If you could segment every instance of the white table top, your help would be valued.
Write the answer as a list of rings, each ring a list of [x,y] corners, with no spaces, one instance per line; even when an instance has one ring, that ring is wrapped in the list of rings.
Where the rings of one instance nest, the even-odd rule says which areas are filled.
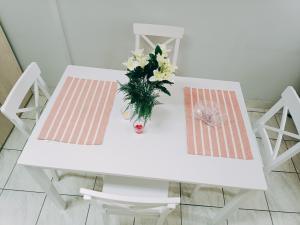
[[[73,66],[68,66],[65,71],[59,83],[31,135],[18,161],[19,164],[44,168],[49,168],[76,171],[81,171],[100,174],[146,178],[181,182],[194,183],[250,189],[263,190],[267,188],[258,147],[250,123],[239,83],[232,82],[183,77],[176,77],[175,83],[170,89],[172,96],[164,96],[159,100],[165,104],[156,106],[151,120],[146,126],[145,134],[136,134],[131,123],[123,119],[120,110],[123,96],[117,95],[114,103],[109,122],[102,145],[78,145],[37,139],[41,129],[62,86],[66,77],[71,76],[90,79],[126,81],[125,71],[109,70],[105,69]],[[236,90],[254,156],[254,160],[244,160],[196,155],[187,155],[186,130],[183,89],[186,86],[205,88]]]

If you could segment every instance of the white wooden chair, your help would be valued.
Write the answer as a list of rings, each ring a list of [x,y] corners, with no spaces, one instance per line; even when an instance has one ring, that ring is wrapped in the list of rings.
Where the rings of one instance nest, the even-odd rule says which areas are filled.
[[[264,149],[261,149],[261,153],[264,165],[264,169],[266,176],[274,169],[278,167],[291,158],[300,152],[300,142],[299,142],[284,152],[280,154],[279,153],[280,146],[283,139],[283,135],[289,136],[295,138],[296,140],[300,140],[300,134],[299,136],[300,126],[300,100],[294,88],[289,86],[285,90],[281,95],[281,99],[266,113],[259,119],[255,122],[254,127],[254,132],[259,134],[261,136]],[[245,201],[245,196],[249,197],[247,191],[241,190],[239,194],[229,202],[229,207],[227,207],[229,212],[234,212],[234,210],[238,208],[238,204],[242,201]],[[290,133],[292,132],[285,131],[285,126],[288,112],[289,112],[293,120],[298,133],[298,134]],[[266,124],[273,116],[281,110],[282,108],[282,115],[280,124],[279,128],[272,127]],[[274,148],[272,147],[267,131],[268,130],[278,133],[278,136]],[[192,193],[191,198],[195,197],[195,195],[202,187],[206,187],[206,185],[196,185]],[[222,216],[227,215],[227,210],[215,221],[222,221]]]
[[[104,182],[102,192],[99,192],[87,189],[81,188],[80,191],[84,199],[92,202],[100,207],[102,214],[104,225],[110,225],[110,215],[121,215],[144,216],[149,216],[158,217],[156,225],[160,225],[164,224],[166,218],[171,211],[173,211],[180,202],[180,197],[168,197],[168,188],[169,182],[139,179],[119,177],[104,176]]]
[[[300,137],[299,133],[300,131],[300,101],[299,97],[293,87],[289,86],[284,91],[281,95],[281,99],[266,113],[259,119],[255,122],[254,127],[254,131],[259,134],[262,139],[264,149],[261,149],[261,152],[264,163],[264,168],[266,175],[279,166],[300,152],[300,142],[299,142],[284,152],[280,154],[279,153],[280,146],[283,139],[283,135],[289,136],[294,138],[299,141]],[[280,124],[279,128],[272,127],[266,124],[276,113],[278,113],[282,108],[282,115]],[[296,128],[298,134],[293,133],[285,131],[285,127],[288,113],[290,113]],[[277,139],[274,148],[272,147],[267,131],[268,130],[278,133]]]
[[[7,97],[4,103],[1,108],[1,112],[14,124],[16,128],[20,130],[26,137],[30,137],[31,129],[19,118],[18,114],[21,113],[35,111],[36,121],[38,121],[41,108],[39,104],[39,90],[40,88],[48,100],[50,97],[49,91],[47,86],[45,82],[40,75],[41,71],[36,62],[32,62],[26,69],[17,81]],[[23,100],[33,86],[33,92],[35,104],[35,107],[19,108]],[[56,171],[52,171],[52,174],[55,180],[60,180]]]
[[[146,24],[134,23],[133,28],[135,36],[135,48],[136,50],[141,48],[141,37],[151,48],[155,48],[157,44],[165,45],[166,46],[173,42],[175,42],[174,48],[172,52],[173,55],[171,61],[174,66],[178,65],[177,64],[177,60],[180,42],[180,41],[183,36],[184,32],[184,28],[180,27],[169,26],[161,25]],[[166,38],[168,39],[165,42],[161,43],[153,43],[148,36],[152,36]]]
[[[1,108],[1,112],[23,133],[26,137],[30,137],[31,129],[19,118],[18,114],[31,111],[35,111],[36,115],[36,122],[39,117],[40,108],[39,103],[39,87],[47,98],[51,97],[50,96],[48,89],[44,81],[40,75],[41,72],[37,64],[33,61],[26,69],[21,76],[17,81],[7,97],[4,103]],[[33,91],[35,103],[35,107],[19,108],[22,102],[26,95],[30,90],[33,85]]]

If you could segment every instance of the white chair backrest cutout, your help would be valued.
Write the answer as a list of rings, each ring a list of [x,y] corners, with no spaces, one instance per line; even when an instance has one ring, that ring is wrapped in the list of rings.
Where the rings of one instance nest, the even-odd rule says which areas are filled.
[[[256,122],[254,126],[254,131],[258,133],[261,137],[265,150],[263,153],[264,157],[264,163],[265,171],[268,173],[288,160],[298,153],[300,152],[300,142],[299,142],[281,154],[279,154],[280,145],[283,139],[283,135],[287,136],[292,137],[300,141],[300,103],[300,99],[293,87],[289,86],[284,91],[281,95],[281,99],[266,113],[259,119]],[[279,128],[275,128],[265,124],[279,111],[282,110],[282,115]],[[297,134],[285,131],[285,127],[288,113],[290,113],[298,133]],[[273,148],[268,136],[267,130],[275,132],[278,134],[276,142],[274,148]]]
[[[4,103],[1,108],[1,112],[25,135],[28,137],[30,134],[30,130],[23,121],[19,118],[17,114],[20,113],[32,111],[35,111],[36,115],[36,120],[38,120],[40,107],[39,104],[39,90],[40,88],[48,100],[50,96],[47,85],[40,75],[41,71],[36,62],[32,62],[26,69],[17,81],[7,97]],[[28,92],[33,86],[33,92],[35,103],[35,107],[19,108],[23,100]]]
[[[184,28],[180,27],[169,26],[161,25],[146,24],[134,23],[133,28],[135,36],[135,50],[136,50],[141,48],[141,39],[142,39],[153,49],[155,48],[157,44],[163,45],[167,46],[172,43],[175,42],[174,47],[172,50],[172,54],[173,54],[171,61],[174,66],[177,66],[177,61],[180,42],[180,41],[183,36],[184,32]],[[165,42],[161,43],[153,43],[148,36],[152,36],[166,38],[168,39]]]
[[[123,196],[94,191],[92,190],[81,188],[80,192],[85,200],[88,200],[95,204],[99,205],[102,210],[104,220],[107,222],[107,215],[134,215],[155,216],[159,216],[157,224],[162,225],[166,217],[171,211],[175,209],[180,202],[180,197],[159,198],[147,197]]]

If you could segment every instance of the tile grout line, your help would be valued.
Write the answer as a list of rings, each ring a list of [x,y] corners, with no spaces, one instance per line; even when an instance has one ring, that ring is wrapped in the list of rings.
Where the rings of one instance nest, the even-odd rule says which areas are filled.
[[[14,164],[14,165],[11,171],[10,172],[10,173],[3,187],[3,190],[5,190],[7,184],[10,179],[12,174],[16,167],[18,159],[19,159],[20,155],[19,155],[15,163]]]
[[[223,186],[222,189],[222,193],[223,199],[223,203],[224,207],[223,205],[224,208],[226,203],[225,198],[225,194]]]
[[[86,217],[85,221],[85,225],[87,224],[88,219],[91,205],[89,202],[89,204]],[[93,186],[93,190],[95,190],[96,183],[97,179],[97,176],[95,176],[94,185]]]
[[[182,225],[182,210],[181,197],[182,197],[181,194],[182,189],[181,184],[179,181],[179,190],[180,204],[179,203],[180,211],[180,224]]]
[[[271,221],[272,225],[274,225],[273,220],[271,213],[269,204],[266,194],[265,190],[264,193],[264,194],[267,205],[268,211]]]
[[[276,210],[262,209],[246,208],[238,208],[241,210],[245,211],[249,211],[266,212],[272,212],[287,213],[296,214],[300,214],[300,210],[299,212],[293,211],[295,212],[284,211]],[[201,205],[191,204],[183,203],[180,205],[187,206],[196,207],[211,208],[220,209],[224,207],[214,206],[205,205]]]
[[[47,195],[45,195],[43,202],[38,215],[35,225],[37,225],[42,211],[47,197]]]
[[[6,148],[1,149],[4,151],[6,150],[7,151],[17,151],[22,152],[23,150],[18,149]]]

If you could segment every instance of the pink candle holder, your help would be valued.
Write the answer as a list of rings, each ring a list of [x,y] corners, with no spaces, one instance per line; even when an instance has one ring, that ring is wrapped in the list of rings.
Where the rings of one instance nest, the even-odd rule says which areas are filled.
[[[143,133],[144,129],[144,128],[143,124],[137,123],[134,125],[135,132],[138,134],[139,134]]]

